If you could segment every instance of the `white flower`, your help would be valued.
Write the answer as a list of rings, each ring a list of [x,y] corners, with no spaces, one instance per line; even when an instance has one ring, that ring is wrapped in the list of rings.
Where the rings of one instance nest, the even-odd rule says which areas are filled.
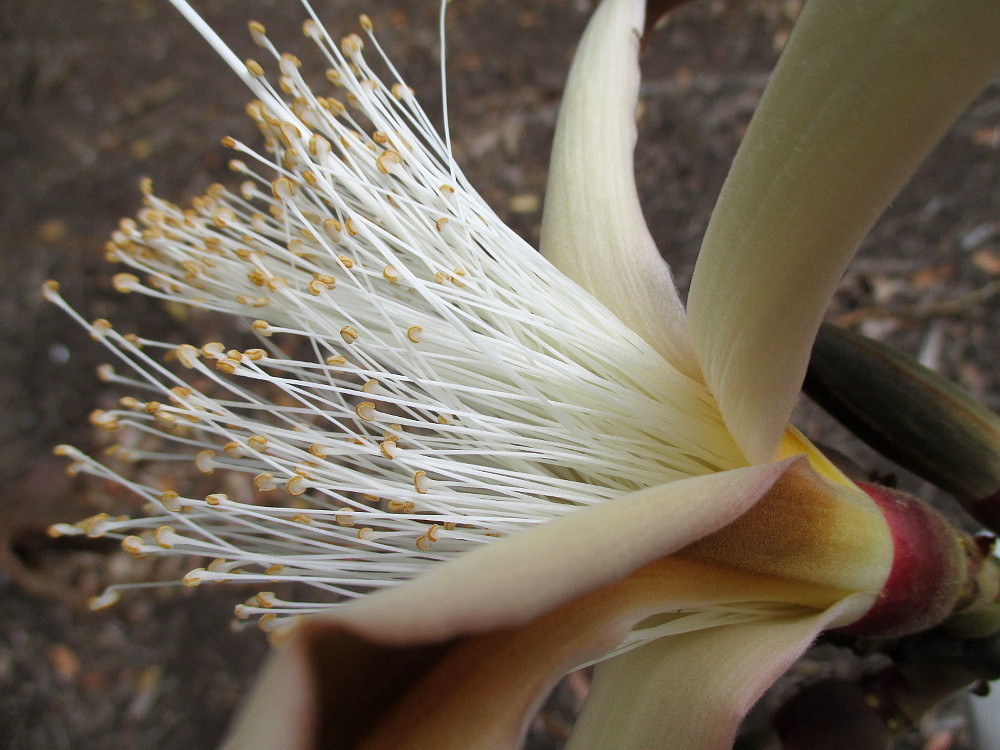
[[[268,594],[265,608],[252,599],[238,614],[295,614],[325,609],[336,599],[399,583],[481,544],[638,489],[746,465],[704,383],[685,374],[505,226],[470,186],[403,81],[382,82],[362,53],[367,44],[385,62],[368,22],[366,40],[352,34],[338,44],[312,19],[303,26],[329,64],[330,97],[315,94],[301,78],[295,58],[277,53],[257,23],[250,30],[280,68],[279,95],[252,61],[238,68],[259,99],[247,108],[265,134],[266,156],[227,138],[238,157],[231,167],[247,178],[236,193],[216,184],[187,211],[153,195],[148,182],[138,222],[124,220],[112,239],[108,255],[132,269],[114,277],[117,289],[244,318],[256,341],[178,346],[123,336],[102,320],[85,325],[128,365],[127,373],[105,376],[134,390],[119,409],[98,413],[93,420],[113,431],[125,427],[166,438],[174,449],[131,447],[116,452],[131,462],[191,460],[201,472],[245,474],[244,493],[196,495],[134,480],[65,446],[79,469],[123,483],[149,503],[150,513],[133,518],[105,518],[56,527],[63,532],[119,536],[133,554],[193,554],[216,559],[208,568],[190,571],[184,582],[223,580],[268,584],[296,581],[318,588],[314,602],[286,602]],[[172,352],[184,368],[160,364]],[[46,294],[75,316],[53,289]]]
[[[119,536],[134,554],[195,554],[218,559],[186,581],[303,582],[318,590],[316,601],[294,602],[265,591],[237,610],[241,616],[265,613],[263,623],[315,611],[268,667],[230,747],[505,748],[518,744],[532,710],[554,681],[574,666],[603,659],[572,747],[645,747],[722,748],[755,698],[827,627],[867,621],[898,628],[915,605],[925,624],[952,611],[967,571],[957,535],[941,532],[939,579],[917,594],[884,585],[897,570],[887,511],[843,477],[787,423],[823,307],[861,235],[946,124],[996,70],[996,11],[981,0],[864,3],[812,0],[790,41],[722,194],[695,271],[688,318],[642,221],[631,173],[643,0],[605,0],[587,29],[567,85],[553,157],[541,257],[503,226],[468,184],[370,33],[334,43],[313,16],[303,27],[327,60],[339,98],[318,97],[300,78],[296,58],[276,53],[259,24],[251,34],[279,62],[279,84],[268,84],[258,63],[240,63],[183,0],[173,0],[259,98],[249,109],[266,136],[266,158],[237,142],[234,168],[248,178],[237,194],[215,186],[187,212],[148,194],[139,224],[124,221],[108,252],[134,270],[115,277],[119,289],[241,317],[256,341],[174,346],[118,334],[106,320],[85,325],[130,367],[129,375],[105,375],[146,393],[92,419],[111,431],[124,426],[174,444],[175,452],[131,447],[116,451],[137,461],[191,460],[199,470],[243,479],[242,491],[201,495],[128,478],[67,446],[76,468],[121,482],[149,503],[149,515],[59,524],[56,532]],[[361,55],[367,43],[396,80],[386,87]],[[917,68],[930,50],[942,53],[931,74]],[[45,293],[73,316],[52,282]],[[161,365],[162,354],[177,356],[182,370]]]

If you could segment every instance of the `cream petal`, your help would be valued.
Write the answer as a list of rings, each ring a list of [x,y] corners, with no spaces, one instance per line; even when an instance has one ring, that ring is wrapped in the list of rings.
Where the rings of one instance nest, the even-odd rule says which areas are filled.
[[[541,252],[558,268],[592,294],[681,371],[696,376],[697,366],[687,335],[684,312],[669,270],[647,229],[636,190],[632,157],[637,137],[635,115],[640,77],[638,62],[639,45],[645,17],[645,0],[605,0],[594,14],[576,52],[561,105],[552,152],[541,235]]]
[[[853,604],[846,600],[823,612],[781,616],[759,621],[719,627],[663,638],[599,664],[587,702],[566,750],[604,750],[608,748],[629,748],[633,750],[729,750],[741,721],[760,696],[806,650],[816,636]]]
[[[759,601],[778,601],[798,610],[829,606],[831,593],[787,579],[720,569],[694,562],[665,557],[640,568],[626,578],[568,601],[521,627],[503,628],[471,637],[421,645],[383,645],[350,631],[334,618],[314,618],[275,653],[223,750],[313,750],[510,750],[520,747],[527,724],[551,689],[568,670],[597,657],[619,644],[634,625],[662,612]]]
[[[890,0],[846,3],[839,0],[812,0],[807,3],[742,144],[708,228],[689,294],[689,326],[706,381],[719,401],[725,420],[747,457],[754,461],[771,460],[799,391],[812,344],[829,297],[865,233],[912,171],[974,96],[1000,69],[1000,14],[994,0]]]
[[[367,637],[385,643],[409,643],[440,640],[453,636],[521,624],[580,594],[619,579],[652,560],[670,554],[731,523],[761,499],[787,469],[806,462],[796,459],[685,479],[638,491],[514,535],[466,554],[451,563],[440,566],[408,584],[366,596],[338,609],[337,621]]]

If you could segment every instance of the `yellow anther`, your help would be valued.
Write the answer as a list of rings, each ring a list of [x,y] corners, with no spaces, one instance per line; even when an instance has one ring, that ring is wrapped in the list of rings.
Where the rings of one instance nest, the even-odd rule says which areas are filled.
[[[216,364],[216,368],[224,373],[231,374],[235,373],[238,367],[239,363],[238,361],[230,358],[222,358]]]
[[[256,434],[250,437],[247,441],[249,447],[258,452],[264,452],[268,446],[268,439],[262,435]]]
[[[194,462],[199,471],[206,474],[212,474],[215,467],[215,456],[214,452],[208,449],[204,449],[197,452],[195,456]]]
[[[266,273],[261,268],[255,268],[247,273],[247,279],[254,285],[258,287],[263,287],[267,279]]]
[[[407,337],[411,342],[415,343],[419,343],[421,339],[423,329],[420,325],[410,326],[407,330]]]
[[[435,222],[435,226],[438,232],[443,232],[450,221],[446,218],[440,218]]]
[[[428,528],[425,534],[417,538],[416,543],[417,548],[422,551],[427,551],[432,547],[433,543],[437,541],[436,534],[440,527],[439,525],[435,524]]]
[[[196,347],[189,344],[181,344],[177,349],[177,358],[181,364],[190,369],[197,366],[198,358],[201,354]]]
[[[205,500],[206,503],[211,506],[219,506],[223,502],[228,500],[228,495],[221,493],[213,493],[206,495]]]
[[[309,450],[310,454],[318,458],[325,458],[329,455],[327,451],[325,446],[317,443],[310,444]]]
[[[342,267],[346,269],[351,269],[355,264],[354,260],[347,256],[343,255],[338,255],[338,260]]]
[[[121,545],[124,551],[132,556],[141,559],[149,554],[145,551],[145,542],[139,537],[134,535],[130,535],[122,539]]]
[[[259,348],[252,348],[244,351],[242,355],[253,361],[259,361],[263,359],[267,356],[266,350]]]
[[[351,34],[341,39],[341,50],[345,56],[350,57],[360,54],[364,46],[362,39],[356,34]]]
[[[253,320],[252,327],[255,332],[266,337],[270,336],[273,332],[269,323],[263,320]]]
[[[415,472],[413,478],[414,487],[417,492],[421,494],[427,494],[429,487],[429,480],[427,479],[426,472],[420,469],[419,471]]]
[[[322,28],[314,20],[308,19],[302,23],[302,32],[306,37],[317,40],[322,38]]]
[[[285,121],[280,124],[279,130],[286,146],[290,148],[294,146],[296,141],[298,141],[302,136],[301,131],[292,123]]]
[[[413,94],[413,89],[407,86],[397,83],[391,87],[391,92],[395,98],[401,100],[410,98]]]
[[[354,512],[352,508],[344,507],[335,515],[335,520],[338,525],[348,527],[352,527],[355,523],[353,517]]]
[[[192,587],[200,585],[202,582],[202,574],[207,571],[203,568],[197,568],[190,571],[183,576],[182,580],[183,586]]]
[[[454,195],[456,189],[450,185],[444,184],[438,187],[439,192],[446,196]]]
[[[179,493],[172,490],[164,491],[160,496],[160,501],[166,508],[172,512],[179,512],[182,506],[179,501]]]
[[[411,501],[402,501],[393,499],[389,499],[387,502],[386,507],[389,512],[400,513],[411,513],[415,508],[415,504]]]
[[[267,278],[266,285],[269,290],[273,292],[279,292],[286,288],[288,284],[288,282],[286,278],[278,276]]]
[[[362,392],[369,394],[379,394],[381,393],[379,380],[373,379],[369,379],[362,387]]]
[[[287,178],[282,177],[275,180],[272,184],[272,191],[275,198],[279,200],[289,200],[294,194],[294,187],[291,181]]]
[[[264,608],[271,608],[274,604],[277,598],[275,592],[265,591],[257,593],[253,599],[257,606]]]
[[[248,24],[249,31],[255,43],[262,48],[266,48],[268,45],[266,37],[266,29],[263,24],[255,20],[251,20]]]
[[[117,603],[120,599],[119,592],[115,590],[107,590],[100,595],[91,597],[88,600],[87,605],[90,610],[95,611],[109,607]]]
[[[358,339],[358,333],[356,329],[351,326],[345,326],[341,329],[340,334],[345,343],[352,344]]]
[[[342,366],[346,364],[346,359],[342,355],[336,354],[330,356],[326,358],[325,363],[327,366],[334,367]]]
[[[373,529],[369,527],[363,527],[358,530],[357,535],[358,540],[370,540],[370,535],[373,531]]]
[[[286,482],[286,490],[290,495],[297,496],[303,494],[308,488],[308,480],[304,477],[299,475],[295,475]]]
[[[398,450],[397,441],[395,438],[383,440],[380,444],[380,451],[385,458],[391,460],[395,458],[396,451]]]
[[[93,425],[109,431],[117,430],[121,426],[116,416],[101,409],[97,409],[92,411],[89,416],[89,422]]]
[[[112,324],[107,320],[103,318],[98,318],[93,321],[91,325],[91,336],[96,339],[100,339],[105,335],[113,330]]]
[[[103,536],[105,524],[111,517],[106,513],[100,513],[77,522],[75,526],[83,531],[89,536],[94,538]]]
[[[165,549],[172,549],[177,540],[177,536],[173,528],[168,525],[161,525],[154,531],[154,536],[159,546]]]
[[[283,74],[290,75],[296,69],[301,68],[301,61],[296,56],[289,53],[283,53],[280,57],[280,63]]]
[[[293,515],[291,519],[293,522],[304,525],[310,525],[312,522],[312,518],[304,513],[298,513]]]
[[[373,24],[371,18],[366,14],[361,14],[359,17],[359,22],[363,29],[368,32],[373,32]]]
[[[340,242],[342,236],[343,226],[340,222],[334,219],[326,219],[322,224],[324,231],[328,238],[335,242]]]
[[[369,401],[365,401],[358,404],[355,408],[355,412],[358,417],[364,421],[371,421],[375,419],[377,412],[375,404]]]
[[[254,486],[258,491],[263,492],[273,491],[278,486],[272,473],[265,472],[259,474],[254,477]]]
[[[351,236],[355,236],[359,233],[355,225],[353,218],[349,217],[344,220],[344,225],[346,229]]]
[[[379,171],[383,174],[395,173],[402,164],[403,160],[399,153],[390,149],[386,149],[381,155],[376,158],[376,165]]]
[[[264,77],[265,73],[264,69],[259,63],[252,59],[248,59],[245,63],[248,72],[253,76],[260,78]]]
[[[121,293],[129,293],[135,290],[140,284],[139,278],[133,274],[129,273],[118,273],[113,278],[113,285],[116,290]]]
[[[399,274],[396,268],[392,265],[386,265],[383,270],[382,274],[385,279],[391,283],[398,283],[399,279]]]
[[[331,97],[324,97],[326,98],[319,99],[321,106],[329,112],[335,117],[342,115],[346,112],[346,105],[338,99]],[[334,79],[330,81],[338,85]]]
[[[218,359],[222,357],[225,351],[225,346],[220,342],[209,342],[202,346],[201,349],[202,354],[206,357],[214,359]]]

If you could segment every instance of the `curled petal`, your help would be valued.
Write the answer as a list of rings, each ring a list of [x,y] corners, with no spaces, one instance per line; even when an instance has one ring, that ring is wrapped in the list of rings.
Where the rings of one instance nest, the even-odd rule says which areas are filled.
[[[638,491],[466,553],[453,563],[439,566],[413,582],[361,598],[338,611],[338,621],[360,633],[386,644],[431,641],[523,623],[579,595],[622,578],[647,562],[670,554],[730,524],[757,502],[795,461],[786,461],[686,479]]]
[[[731,747],[740,722],[762,693],[802,654],[819,632],[853,605],[846,600],[823,612],[789,614],[755,622],[717,627],[658,640],[598,665],[592,690],[567,749],[572,750],[615,748],[665,748],[664,738],[670,737],[669,747],[690,750],[724,750]]]
[[[993,0],[890,0],[846,3],[839,0],[813,0],[807,3],[745,137],[710,222],[695,272],[689,299],[689,325],[705,378],[718,400],[727,424],[750,461],[771,460],[800,388],[813,341],[831,293],[865,233],[910,174],[962,110],[1000,70],[1000,15]]]
[[[313,618],[277,650],[223,750],[251,750],[268,748],[345,750],[510,750],[520,747],[528,723],[556,682],[570,669],[596,658],[618,645],[636,624],[665,611],[702,608],[720,603],[737,604],[762,600],[787,602],[787,616],[798,622],[807,608],[829,603],[830,592],[820,596],[815,587],[780,578],[719,569],[696,562],[667,558],[646,565],[624,579],[571,600],[521,627],[503,628],[474,636],[421,645],[385,645],[361,636],[333,618]],[[828,616],[807,625],[795,647],[799,652],[839,607]],[[788,631],[780,620],[766,619],[784,635],[772,640],[784,647]],[[785,652],[778,651],[772,672],[779,675]]]
[[[827,622],[852,622],[866,611],[876,592],[853,595],[844,586],[879,587],[887,574],[882,562],[892,551],[881,549],[884,520],[870,506],[842,494],[847,488],[826,484],[800,459],[675,482],[645,490],[511,537],[461,557],[404,586],[345,605],[328,616],[309,619],[278,652],[239,723],[229,748],[252,748],[256,722],[271,700],[295,720],[274,719],[305,744],[286,747],[392,749],[495,750],[518,747],[528,722],[557,680],[569,670],[624,647],[644,653],[647,641],[697,629],[733,626],[729,616],[735,606],[742,622],[765,620],[780,625],[823,611],[828,615],[802,625],[796,635],[763,641],[746,658],[758,658],[772,643],[777,655],[763,675],[777,674]],[[813,532],[802,545],[795,527],[785,544],[774,544],[788,530],[773,518],[795,516],[810,496],[822,507],[802,524]],[[840,563],[840,554],[863,545],[877,548],[857,564],[872,570],[831,571],[815,547],[837,546],[826,555]],[[690,627],[682,613],[709,613]],[[759,533],[765,524],[778,530],[770,535]],[[828,504],[843,508],[843,513],[829,513]],[[751,686],[762,686],[764,677],[753,677]],[[815,495],[819,486],[835,489]]]
[[[683,309],[668,268],[648,231],[637,196],[633,165],[633,153],[637,137],[635,114],[640,82],[638,55],[645,14],[645,0],[607,0],[596,10],[578,47],[562,101],[552,153],[541,236],[541,251],[554,265],[596,297],[633,330],[683,372],[697,374],[697,367],[687,336]]]

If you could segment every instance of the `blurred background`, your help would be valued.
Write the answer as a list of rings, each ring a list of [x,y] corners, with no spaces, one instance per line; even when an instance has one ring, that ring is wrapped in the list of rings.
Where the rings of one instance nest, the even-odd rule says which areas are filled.
[[[248,95],[243,86],[165,0],[3,0],[0,11],[0,534],[0,747],[94,750],[213,748],[266,648],[261,632],[230,630],[231,607],[249,592],[229,588],[167,589],[129,596],[113,609],[91,614],[83,603],[110,581],[172,579],[189,566],[135,562],[110,542],[51,540],[46,526],[125,506],[129,500],[107,486],[66,476],[50,447],[65,442],[100,451],[100,439],[86,419],[90,410],[118,399],[93,373],[105,353],[38,294],[43,280],[58,278],[66,297],[89,318],[102,317],[162,340],[204,343],[210,323],[112,290],[102,245],[119,220],[140,208],[139,178],[152,176],[158,194],[184,204],[214,181],[237,184],[220,141],[224,135],[259,144],[255,128],[242,111]],[[1000,321],[1000,85],[995,83],[956,125],[877,225],[834,299],[830,319],[897,345],[966,387],[994,410],[1000,408],[998,325]],[[708,216],[735,150],[800,6],[799,0],[700,0],[679,10],[653,38],[646,53],[636,177],[652,231],[685,288]],[[523,236],[537,245],[551,133],[569,60],[593,4],[588,0],[455,0],[448,11],[449,111],[457,158],[489,203]],[[334,37],[356,31],[359,12],[370,14],[381,42],[435,121],[440,121],[437,3],[426,0],[315,0],[314,5]],[[278,48],[299,55],[321,89],[326,83],[299,26],[304,16],[295,0],[203,0],[195,5],[242,57],[263,57],[245,32],[247,19],[262,20]],[[932,500],[935,492],[855,443],[806,404],[798,421],[809,435],[841,448],[873,472],[899,474],[903,488]],[[909,748],[973,748],[963,703],[929,719]],[[568,684],[539,720],[531,747],[559,748],[583,685]]]

